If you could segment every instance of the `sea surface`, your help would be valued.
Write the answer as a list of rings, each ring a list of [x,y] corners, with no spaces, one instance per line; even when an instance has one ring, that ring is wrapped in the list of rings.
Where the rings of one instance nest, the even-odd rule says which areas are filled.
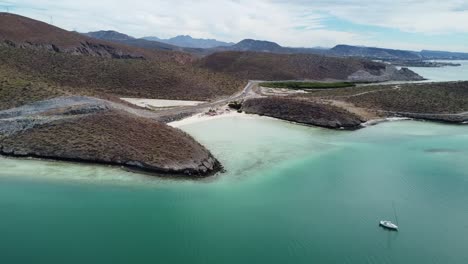
[[[426,80],[432,82],[455,81],[463,81],[468,80],[468,60],[434,60],[440,62],[445,62],[458,63],[462,65],[457,67],[452,66],[448,66],[439,68],[423,67],[410,67],[408,68],[419,74],[429,80]]]
[[[25,263],[231,263],[468,263],[468,126],[443,125],[429,122],[402,121],[385,123],[355,131],[333,131],[320,128],[301,126],[272,119],[255,117],[231,117],[187,125],[182,128],[208,147],[225,166],[226,172],[216,177],[201,181],[180,181],[164,180],[128,173],[116,168],[30,160],[0,159],[0,264]],[[400,232],[389,232],[378,227],[378,220],[392,220],[400,225]]]

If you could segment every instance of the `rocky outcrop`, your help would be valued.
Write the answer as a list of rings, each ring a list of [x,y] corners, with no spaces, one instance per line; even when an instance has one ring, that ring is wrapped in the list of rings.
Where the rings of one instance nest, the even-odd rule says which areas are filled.
[[[359,70],[347,77],[348,81],[359,82],[375,82],[398,81],[420,81],[425,79],[421,76],[407,68],[402,68],[398,70],[396,67],[389,65],[384,68],[380,69],[378,73],[373,73],[367,70]]]
[[[79,45],[72,47],[60,47],[54,44],[42,44],[29,42],[15,42],[8,40],[4,40],[0,45],[17,48],[22,48],[36,50],[44,50],[52,52],[63,53],[68,53],[74,55],[84,55],[89,56],[110,58],[119,59],[144,59],[144,56],[140,55],[136,53],[129,53],[111,46],[99,43],[93,43],[88,41],[80,42]]]
[[[362,118],[341,108],[333,106],[328,104],[297,99],[272,97],[268,97],[266,98],[260,98],[250,99],[244,102],[242,106],[242,110],[249,114],[254,114],[263,115],[280,119],[304,124],[336,129],[358,129],[362,123],[366,121]]]
[[[442,114],[420,113],[398,112],[394,112],[384,111],[385,114],[392,117],[405,117],[414,119],[431,121],[445,123],[461,124],[465,124],[468,123],[468,112],[466,113],[454,114]]]
[[[209,176],[221,170],[222,166],[209,151],[184,132],[139,114],[133,113],[114,103],[103,100],[87,97],[62,97],[0,112],[0,154],[18,157],[33,157],[60,160],[116,165],[166,176],[182,176],[192,178]]]

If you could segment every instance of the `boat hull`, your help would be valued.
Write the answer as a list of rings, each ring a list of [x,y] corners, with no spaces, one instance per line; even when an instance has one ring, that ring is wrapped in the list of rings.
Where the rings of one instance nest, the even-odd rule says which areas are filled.
[[[383,227],[385,229],[393,231],[398,231],[398,226],[397,226],[392,223],[390,223],[386,221],[381,221],[379,224],[379,226]]]

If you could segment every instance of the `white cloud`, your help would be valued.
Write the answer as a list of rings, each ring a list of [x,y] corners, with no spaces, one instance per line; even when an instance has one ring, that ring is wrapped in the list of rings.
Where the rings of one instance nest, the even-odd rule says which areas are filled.
[[[360,39],[357,34],[345,32],[331,31],[324,29],[321,21],[323,16],[303,9],[301,5],[284,3],[274,3],[268,0],[249,1],[245,0],[229,0],[225,1],[213,0],[196,1],[182,0],[151,0],[115,1],[105,0],[97,1],[93,0],[69,1],[35,0],[18,0],[13,2],[18,6],[17,13],[48,22],[53,16],[54,24],[69,30],[88,31],[107,29],[115,30],[139,37],[151,35],[162,37],[171,37],[182,34],[189,34],[195,37],[216,38],[228,41],[238,41],[245,38],[252,38],[276,41],[283,45],[298,46],[332,45]],[[45,8],[39,11],[35,8]]]
[[[134,0],[130,1],[116,0],[92,0],[70,1],[42,0],[9,0],[8,2],[15,5],[17,13],[48,22],[53,15],[55,25],[71,30],[77,30],[82,32],[106,29],[111,29],[139,37],[151,35],[162,37],[171,37],[182,34],[188,34],[195,37],[212,38],[234,42],[247,38],[271,40],[287,46],[330,46],[341,43],[372,45],[380,45],[379,41],[361,32],[347,32],[327,29],[324,24],[324,19],[333,16],[353,23],[386,27],[419,34],[439,34],[445,32],[458,32],[464,34],[468,33],[468,1],[456,0],[437,1],[433,0],[342,0],[259,0],[252,1],[242,0],[202,0],[198,1],[180,0]],[[398,47],[413,47],[415,43],[404,44],[404,40],[400,40]],[[0,6],[6,2],[0,0]],[[460,42],[453,46],[462,46]]]
[[[276,0],[277,3],[285,2],[299,4],[304,8],[309,8],[312,10],[319,10],[330,14],[336,17],[360,24],[379,26],[398,29],[403,31],[433,34],[449,32],[457,32],[468,33],[468,1],[464,0],[357,0],[334,0],[328,1],[324,0],[306,1],[299,0],[293,1]]]

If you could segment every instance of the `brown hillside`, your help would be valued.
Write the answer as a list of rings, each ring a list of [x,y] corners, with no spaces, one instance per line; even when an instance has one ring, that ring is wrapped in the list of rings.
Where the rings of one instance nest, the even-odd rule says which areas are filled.
[[[91,40],[90,38],[84,37],[77,33],[69,32],[49,24],[18,15],[7,13],[0,13],[0,39],[4,40],[8,40],[19,43],[24,42],[28,42],[40,44],[53,44],[62,48],[70,48],[78,46],[83,42]]]
[[[139,58],[163,60],[174,60],[180,63],[186,64],[194,60],[193,56],[187,53],[144,49],[92,38],[83,35],[75,32],[70,32],[43,22],[14,14],[6,13],[0,13],[0,43],[14,47],[42,49],[54,52],[101,57],[118,58]]]
[[[268,80],[316,79],[346,79],[352,74],[360,70],[364,70],[372,74],[379,74],[380,71],[386,69],[384,64],[366,60],[330,57],[310,54],[278,54],[266,53],[244,52],[221,52],[207,56],[199,61],[200,67],[212,70],[231,74],[243,79]]]
[[[13,107],[36,100],[47,99],[57,95],[85,95],[103,97],[109,96],[198,100],[207,100],[222,96],[228,96],[240,90],[245,83],[227,75],[172,62],[164,62],[153,60],[115,59],[85,56],[75,56],[68,54],[55,53],[39,50],[0,47],[0,108]]]

